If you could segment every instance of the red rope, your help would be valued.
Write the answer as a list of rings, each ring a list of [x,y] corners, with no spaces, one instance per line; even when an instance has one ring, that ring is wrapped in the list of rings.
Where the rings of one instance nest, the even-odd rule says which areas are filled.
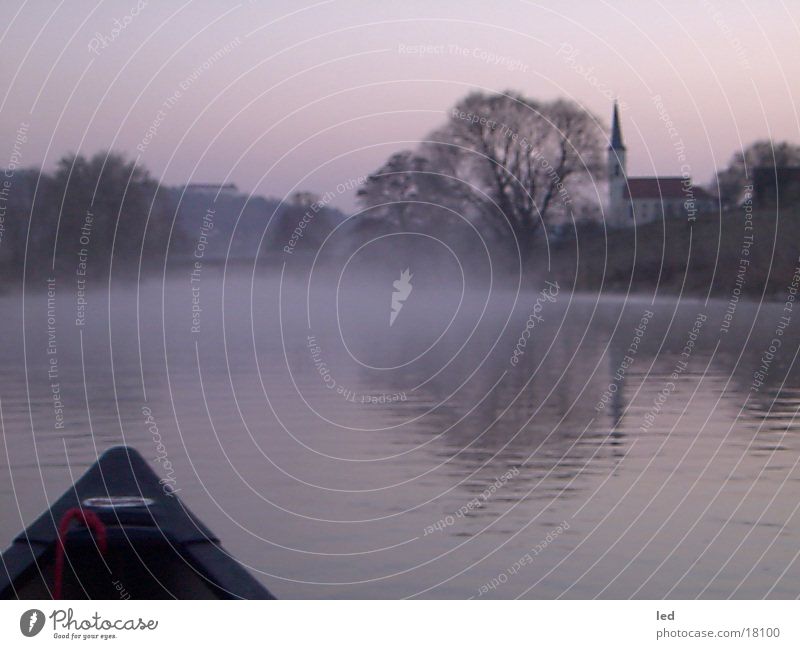
[[[93,532],[101,554],[105,554],[107,547],[107,541],[106,528],[98,516],[91,511],[87,511],[75,506],[64,513],[59,524],[58,541],[56,552],[54,572],[54,584],[53,597],[58,600],[62,598],[63,574],[66,535],[73,519],[77,519]]]

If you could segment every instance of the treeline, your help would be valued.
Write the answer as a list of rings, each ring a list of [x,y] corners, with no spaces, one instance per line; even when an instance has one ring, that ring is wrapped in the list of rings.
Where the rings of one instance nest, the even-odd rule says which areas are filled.
[[[73,155],[62,158],[52,173],[43,173],[35,169],[18,169],[7,175],[8,189],[3,218],[3,237],[0,243],[0,261],[6,288],[10,279],[20,279],[23,272],[30,278],[76,271],[79,263],[93,276],[107,276],[112,263],[120,268],[131,267],[141,256],[148,263],[163,260],[169,241],[175,205],[168,189],[160,187],[143,168],[117,154],[100,153],[89,158]],[[173,233],[176,242],[181,242],[182,233]]]
[[[602,204],[606,196],[608,130],[601,120],[569,100],[541,101],[510,91],[503,93],[472,92],[451,108],[442,124],[413,149],[396,152],[369,176],[359,192],[361,210],[357,220],[365,235],[410,231],[419,232],[461,245],[470,240],[469,260],[480,259],[484,245],[499,252],[495,270],[544,268],[551,262],[580,289],[598,289],[651,291],[658,287],[672,292],[687,271],[686,288],[692,292],[725,295],[730,289],[730,278],[736,275],[740,243],[735,228],[744,203],[749,201],[763,212],[758,218],[758,242],[745,292],[754,295],[778,293],[794,269],[800,199],[800,146],[787,142],[757,141],[735,153],[704,188],[717,200],[717,210],[699,215],[693,231],[693,256],[687,265],[690,230],[684,219],[664,216],[664,222],[639,224],[637,229],[612,230],[604,228]],[[778,231],[774,258],[767,249]],[[711,254],[719,238],[719,254]]]
[[[427,135],[414,149],[396,152],[369,176],[358,194],[363,212],[359,218],[375,231],[396,229],[440,232],[460,220],[473,224],[484,236],[512,247],[519,246],[523,255],[532,251],[543,230],[573,223],[602,220],[601,204],[606,196],[608,129],[604,122],[576,103],[565,99],[542,101],[509,91],[502,93],[473,92],[457,102],[439,128]],[[756,200],[765,205],[780,197],[780,207],[800,203],[800,145],[761,139],[734,153],[726,167],[720,169],[705,189],[718,200],[722,209],[730,210],[740,205],[755,184]]]
[[[292,231],[310,208],[308,194],[302,194],[302,200],[284,201],[236,193],[219,195],[160,185],[143,167],[116,153],[101,152],[90,157],[72,155],[62,158],[50,174],[36,169],[7,169],[0,183],[0,269],[3,279],[0,288],[6,290],[24,277],[31,279],[81,272],[92,278],[107,278],[110,271],[122,275],[141,272],[162,271],[165,263],[183,264],[201,248],[206,260],[236,259],[279,251],[290,239]],[[297,251],[315,249],[330,230],[345,217],[327,205],[314,209],[315,225],[297,244]]]
[[[482,273],[479,260],[489,260],[494,271],[526,269],[548,259],[547,244],[558,240],[562,249],[581,243],[581,265],[575,279],[578,286],[593,287],[605,268],[596,264],[609,257],[607,280],[624,288],[631,276],[647,288],[681,274],[680,259],[688,230],[681,221],[639,226],[637,236],[631,230],[604,234],[601,204],[605,198],[607,126],[579,105],[567,100],[539,101],[514,92],[494,93],[473,92],[456,103],[440,126],[413,148],[397,152],[358,185],[359,210],[350,218],[328,205],[330,199],[301,191],[285,200],[245,195],[227,188],[167,187],[159,184],[144,168],[116,153],[64,157],[51,173],[20,169],[6,170],[0,190],[0,266],[7,285],[16,278],[74,272],[79,262],[94,277],[105,277],[111,268],[116,272],[162,270],[171,259],[179,264],[199,254],[207,261],[251,259],[264,255],[296,260],[323,247],[342,258],[359,250],[359,258],[370,264],[381,262],[389,251],[396,256],[427,255],[425,245],[443,241],[452,257],[469,259],[466,272]],[[748,193],[760,208],[775,202],[790,230],[796,218],[789,213],[800,201],[800,146],[761,140],[734,155],[709,186],[725,214],[734,216]],[[731,224],[719,224],[719,214],[699,215],[695,230],[706,246],[715,240],[714,227],[729,232]],[[701,269],[689,281],[719,281]],[[779,246],[796,239],[788,229]],[[640,255],[632,266],[633,245]],[[389,248],[370,244],[382,240]],[[639,240],[643,231],[653,236]]]
[[[473,92],[461,100],[448,112],[443,124],[423,139],[415,149],[397,152],[368,177],[359,194],[362,212],[358,219],[375,232],[412,229],[437,236],[458,222],[472,224],[485,242],[505,246],[508,252],[528,261],[534,244],[543,229],[564,220],[598,217],[600,213],[596,184],[604,180],[606,135],[602,121],[574,102],[563,99],[540,101],[509,90],[504,93]]]

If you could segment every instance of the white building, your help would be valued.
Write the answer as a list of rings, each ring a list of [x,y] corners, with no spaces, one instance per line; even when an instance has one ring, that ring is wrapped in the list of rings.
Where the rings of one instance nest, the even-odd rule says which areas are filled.
[[[628,177],[626,170],[626,148],[623,142],[617,103],[613,109],[612,132],[607,161],[609,189],[608,211],[606,220],[609,226],[624,227],[665,218],[680,217],[693,220],[699,214],[711,211],[716,208],[716,200],[702,188],[694,185],[690,177],[674,176],[640,177]]]

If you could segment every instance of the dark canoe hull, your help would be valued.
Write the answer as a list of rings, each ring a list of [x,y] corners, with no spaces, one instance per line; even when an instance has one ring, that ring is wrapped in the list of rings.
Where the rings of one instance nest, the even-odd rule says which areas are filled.
[[[157,476],[138,453],[130,447],[115,447],[106,452],[55,504],[20,535],[3,555],[0,567],[0,599],[46,599],[52,597],[59,522],[68,510],[78,507],[96,514],[105,526],[108,548],[101,554],[91,532],[81,524],[73,523],[67,536],[62,585],[64,599],[273,599],[273,595],[223,549],[218,539],[182,503],[177,496],[166,494]],[[120,506],[120,497],[144,498],[145,503],[129,502],[127,507]],[[108,499],[116,503],[114,507],[99,499]]]

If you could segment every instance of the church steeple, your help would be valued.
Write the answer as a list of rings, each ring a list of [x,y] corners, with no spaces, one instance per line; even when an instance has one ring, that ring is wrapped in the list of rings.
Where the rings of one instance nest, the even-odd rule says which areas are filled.
[[[625,223],[629,212],[629,202],[627,196],[626,161],[626,150],[623,142],[617,103],[615,102],[613,107],[612,130],[610,143],[607,154],[607,165],[609,200],[609,218],[611,223],[619,225]]]
[[[625,150],[625,147],[623,143],[617,103],[615,100],[613,108],[612,133],[611,138],[610,149],[615,150]]]

